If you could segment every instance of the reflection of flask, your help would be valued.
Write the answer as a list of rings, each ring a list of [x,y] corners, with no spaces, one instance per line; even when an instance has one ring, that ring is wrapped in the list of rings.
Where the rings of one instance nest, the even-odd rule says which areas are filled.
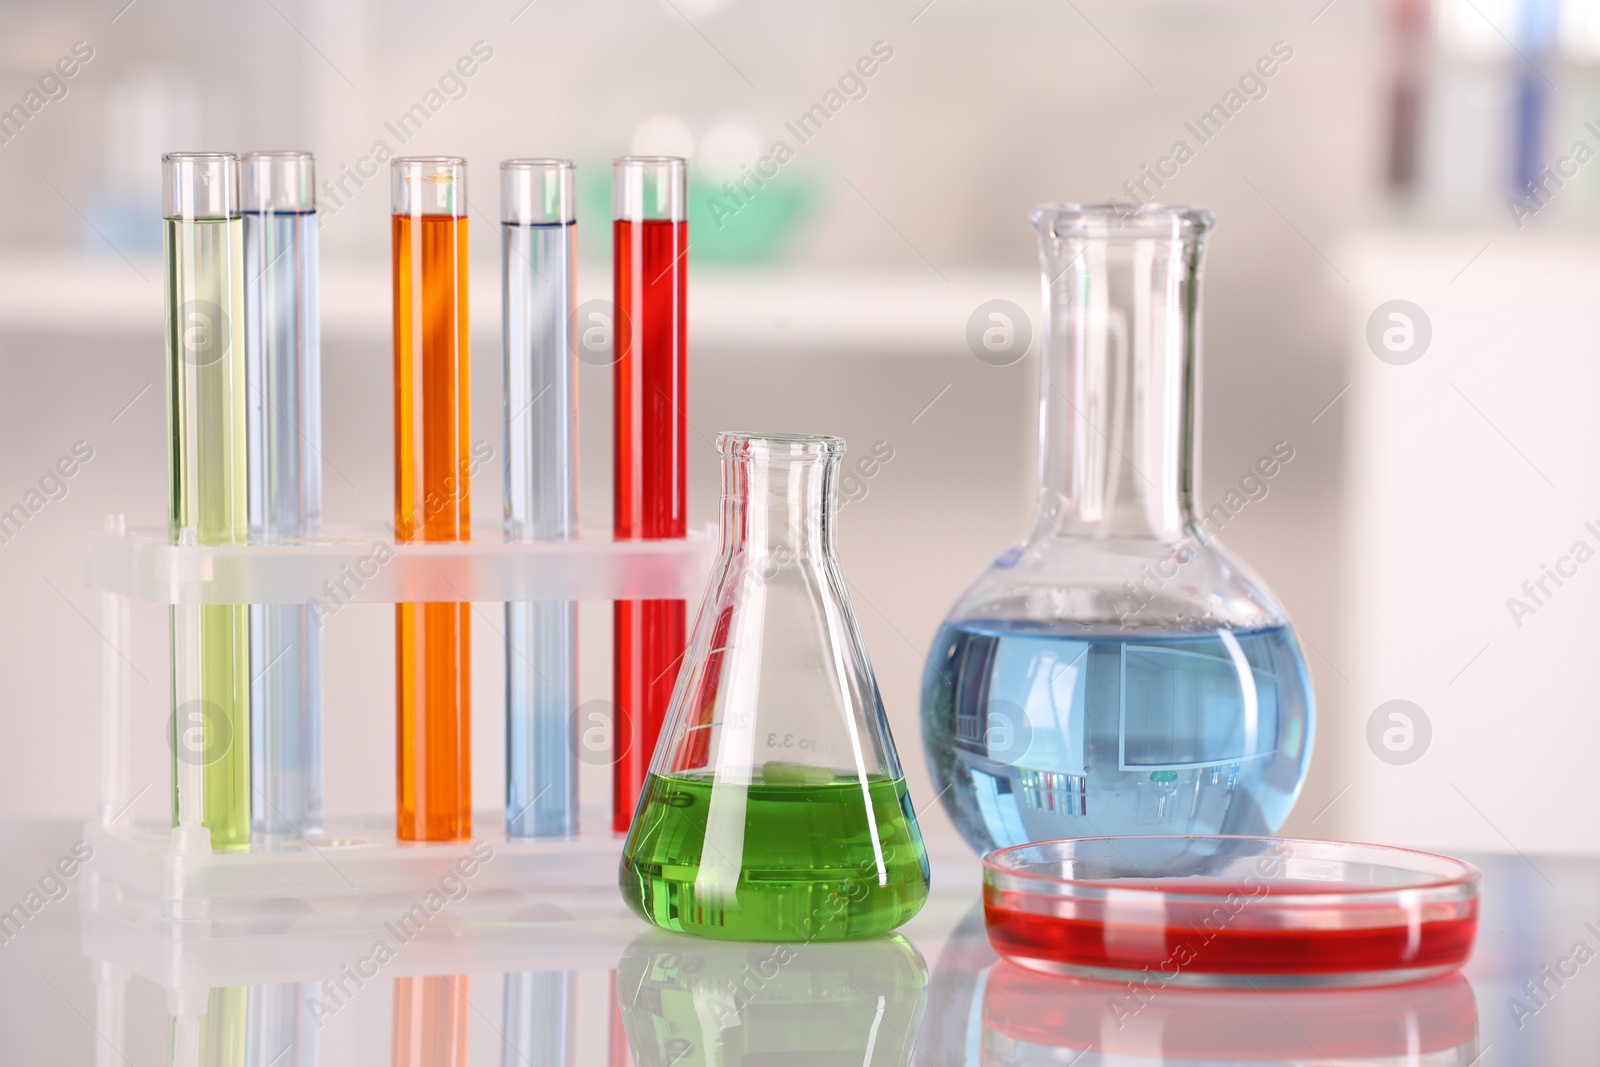
[[[1230,502],[1199,515],[1196,500],[1200,260],[1211,213],[1188,208],[1049,205],[1034,210],[1047,303],[1042,355],[1039,504],[1031,533],[979,576],[952,608],[936,640],[924,679],[923,730],[931,768],[947,809],[965,838],[977,851],[1042,839],[1118,833],[1267,833],[1282,825],[1304,778],[1310,752],[1311,694],[1305,666],[1286,618],[1263,585],[1213,539],[1236,508]],[[1247,477],[1262,489],[1294,452],[1280,441]]]
[[[833,479],[845,442],[828,436],[724,434],[718,437],[723,469],[722,555],[705,598],[624,852],[620,879],[624,898],[643,918],[667,929],[735,940],[832,940],[887,932],[912,917],[926,899],[929,869],[875,682],[835,556]]]
[[[918,951],[902,937],[877,938],[845,944],[790,943],[735,945],[688,941],[652,931],[637,938],[624,953],[618,969],[618,994],[634,1063],[641,1067],[712,1067],[734,1063],[857,1064],[867,1067],[910,1064],[927,990],[927,969]]]
[[[989,975],[999,959],[987,938],[983,905],[981,900],[972,906],[952,931],[940,952],[930,980],[927,1019],[916,1035],[917,1063],[933,1067],[972,1067],[978,1063],[982,1032],[980,1008]]]
[[[980,1062],[985,1067],[1042,1067],[1072,1063],[1088,1067],[1141,1063],[1229,1064],[1400,1063],[1422,1067],[1466,1067],[1479,1061],[1477,1007],[1472,986],[1460,975],[1384,989],[1294,991],[1185,989],[1162,985],[1155,974],[1144,985],[1112,984],[1042,975],[1003,961],[992,967],[982,996],[983,1038]]]

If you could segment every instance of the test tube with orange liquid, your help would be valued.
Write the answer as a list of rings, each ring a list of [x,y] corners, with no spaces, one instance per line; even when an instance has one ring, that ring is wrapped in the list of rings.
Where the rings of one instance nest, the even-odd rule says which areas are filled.
[[[402,976],[394,979],[392,1067],[466,1067],[468,1060],[468,1017],[470,1005],[470,977],[466,975]]]
[[[469,481],[473,466],[470,447],[466,184],[465,161],[456,157],[401,157],[391,162],[394,319],[395,538],[397,542],[447,542],[469,540]],[[410,841],[451,841],[471,836],[470,723],[470,603],[431,602],[396,604],[397,792],[397,838]]]

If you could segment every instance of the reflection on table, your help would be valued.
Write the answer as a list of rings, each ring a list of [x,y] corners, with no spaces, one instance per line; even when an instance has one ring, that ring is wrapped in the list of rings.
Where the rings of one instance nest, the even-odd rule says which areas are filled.
[[[836,943],[749,943],[708,941],[653,931],[637,937],[624,953],[618,969],[617,990],[628,1041],[637,1067],[712,1067],[748,1063],[802,1063],[810,1067],[901,1067],[910,1063],[927,993],[927,968],[919,952],[900,936]]]

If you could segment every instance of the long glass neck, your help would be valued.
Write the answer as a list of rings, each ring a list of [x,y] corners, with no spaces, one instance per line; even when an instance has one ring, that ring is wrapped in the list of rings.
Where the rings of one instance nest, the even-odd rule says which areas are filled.
[[[1200,265],[1209,212],[1185,208],[1058,205],[1036,208],[1032,219],[1038,234],[1046,315],[1041,351],[1040,494],[1032,537],[1156,538],[1175,541],[1193,521],[1198,455]]]
[[[781,563],[793,559],[824,559],[834,553],[832,474],[838,458],[833,449],[805,441],[742,438],[724,444],[722,532],[724,553],[740,553],[757,558],[773,558]]]

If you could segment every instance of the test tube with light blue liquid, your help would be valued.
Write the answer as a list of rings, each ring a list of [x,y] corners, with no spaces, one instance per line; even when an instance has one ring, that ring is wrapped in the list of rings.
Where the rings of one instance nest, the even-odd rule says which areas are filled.
[[[575,309],[575,258],[574,165],[564,159],[516,159],[502,162],[502,251],[505,432],[505,532],[508,543],[570,540],[576,534],[577,354],[572,326]],[[556,838],[576,835],[579,829],[576,720],[577,604],[562,600],[506,603],[507,835],[513,838]]]
[[[320,533],[322,498],[321,462],[320,343],[317,295],[318,258],[313,156],[304,152],[258,152],[244,156],[244,222],[249,535],[255,544],[293,544]],[[320,623],[311,607],[297,603],[251,606],[252,833],[259,839],[318,837],[323,831],[323,811]]]
[[[318,1032],[320,1021],[310,1006],[318,1003],[319,982],[304,981],[251,986],[247,990],[244,1067],[318,1067],[319,1057]]]
[[[502,1046],[500,1067],[572,1067],[575,1044],[576,971],[506,973],[503,978],[501,1028]]]

